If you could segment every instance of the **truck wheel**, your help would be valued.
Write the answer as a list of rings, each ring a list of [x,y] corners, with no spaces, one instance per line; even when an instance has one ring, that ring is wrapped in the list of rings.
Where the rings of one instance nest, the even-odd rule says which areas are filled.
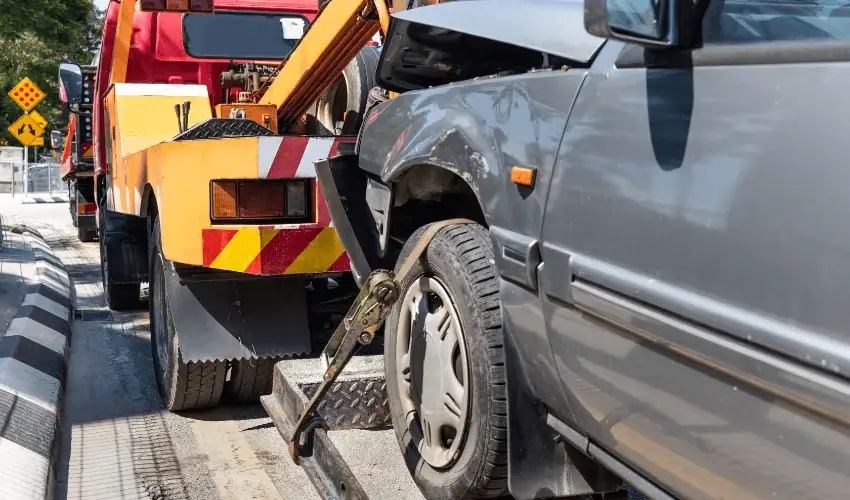
[[[140,284],[136,283],[116,283],[111,278],[109,272],[109,266],[105,244],[105,238],[100,238],[100,250],[102,282],[104,293],[104,299],[108,308],[117,311],[133,309],[138,306],[140,302]],[[101,220],[101,229],[100,234],[105,234]]]
[[[237,403],[255,403],[259,401],[259,397],[271,393],[274,364],[282,358],[262,358],[256,359],[238,360],[231,365],[231,378],[225,384],[224,392],[226,400]]]
[[[411,475],[428,500],[469,500],[499,497],[505,493],[507,485],[507,416],[503,342],[498,281],[488,232],[482,226],[459,224],[444,228],[435,237],[407,279],[400,283],[400,297],[387,319],[385,330],[385,353],[387,392],[394,429]],[[404,246],[399,262],[403,261],[421,237],[424,227],[416,231]]]
[[[173,411],[196,409],[217,406],[222,394],[226,372],[226,361],[184,362],[181,357],[178,334],[175,330],[166,298],[165,273],[173,271],[173,263],[164,258],[161,248],[161,243],[159,219],[155,218],[151,236],[155,246],[150,256],[150,297],[149,301],[152,357],[159,391],[167,409]]]
[[[356,135],[359,130],[366,104],[369,92],[375,85],[375,78],[379,56],[378,48],[371,46],[365,46],[351,62],[344,69],[342,75],[316,100],[316,118],[323,129],[320,134],[345,135]]]

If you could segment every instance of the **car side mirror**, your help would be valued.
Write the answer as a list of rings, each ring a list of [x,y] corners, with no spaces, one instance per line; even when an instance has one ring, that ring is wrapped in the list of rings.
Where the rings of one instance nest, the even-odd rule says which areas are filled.
[[[63,146],[63,140],[61,131],[57,130],[53,130],[50,134],[51,148],[54,149],[61,149]]]
[[[678,49],[691,47],[694,39],[694,2],[690,0],[585,0],[585,28],[590,34],[604,38],[618,40],[643,46],[652,49]]]
[[[79,65],[72,63],[62,63],[59,67],[60,100],[70,107],[81,103],[82,97],[82,84],[83,78],[81,69]]]

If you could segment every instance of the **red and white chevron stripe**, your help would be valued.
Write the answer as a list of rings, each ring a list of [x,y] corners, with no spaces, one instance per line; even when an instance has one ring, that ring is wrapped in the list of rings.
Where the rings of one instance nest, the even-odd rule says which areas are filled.
[[[315,178],[316,174],[314,162],[337,154],[337,147],[340,142],[354,142],[356,137],[340,137],[336,136],[328,137],[287,136],[283,137],[259,137],[258,166],[258,176],[262,179]]]
[[[347,136],[318,137],[296,136],[286,136],[282,137],[260,137],[258,143],[258,179],[287,179],[296,178],[315,179],[316,175],[314,162],[320,160],[328,158],[337,154],[338,144],[342,142],[355,142],[357,137]],[[300,225],[298,227],[332,227],[333,225],[329,215],[326,202],[317,183],[314,192],[317,213],[316,224]],[[283,229],[296,227],[290,224],[279,226],[262,226],[261,229]]]

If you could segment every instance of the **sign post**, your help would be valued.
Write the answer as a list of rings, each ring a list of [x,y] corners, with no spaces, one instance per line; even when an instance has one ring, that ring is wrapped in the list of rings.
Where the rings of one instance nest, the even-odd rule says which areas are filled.
[[[35,161],[38,162],[37,147],[45,145],[43,137],[48,124],[47,120],[34,108],[47,96],[30,78],[25,77],[8,92],[9,97],[24,111],[23,115],[8,128],[9,133],[18,140],[24,148],[24,162],[22,175],[24,186],[24,196],[28,196],[29,186],[29,146],[35,146]],[[48,176],[48,191],[52,194],[51,180]]]

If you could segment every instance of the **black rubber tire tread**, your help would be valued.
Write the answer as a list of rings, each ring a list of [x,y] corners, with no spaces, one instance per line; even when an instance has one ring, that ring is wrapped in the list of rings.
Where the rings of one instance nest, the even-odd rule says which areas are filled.
[[[225,383],[224,397],[227,401],[237,403],[257,403],[261,396],[271,393],[274,365],[283,358],[277,357],[266,358],[239,360],[232,363],[230,380]]]
[[[366,45],[344,69],[337,82],[347,82],[346,108],[347,112],[346,120],[341,131],[341,135],[356,135],[360,128],[366,107],[369,92],[376,85],[375,79],[380,53],[376,47]],[[330,111],[333,107],[333,102],[337,83],[330,85],[328,90],[317,99],[316,106],[316,118],[322,133],[334,134],[335,128]]]
[[[401,300],[393,308],[385,327],[385,356],[388,397],[395,431],[407,465],[416,483],[429,500],[473,500],[503,497],[507,490],[507,393],[498,276],[495,268],[489,232],[481,226],[473,224],[456,224],[440,230],[414,268],[409,278],[400,284],[402,297],[411,282],[426,272],[436,276],[448,289],[461,320],[470,371],[470,413],[465,444],[456,462],[448,470],[435,470],[423,460],[414,445],[402,414],[399,391],[395,376],[395,356],[396,336]],[[427,225],[415,231],[405,244],[398,262],[402,262],[419,240]]]
[[[214,407],[219,404],[223,391],[227,366],[225,361],[184,362],[179,349],[179,337],[170,319],[170,310],[167,303],[157,304],[154,299],[153,286],[159,286],[165,274],[157,268],[156,262],[159,258],[166,267],[171,264],[162,256],[159,218],[155,217],[149,236],[149,244],[154,251],[150,253],[150,277],[159,283],[152,283],[149,304],[151,331],[151,348],[158,387],[166,408],[171,411],[179,411]],[[169,340],[171,367],[159,367],[157,352],[160,325],[154,324],[153,307],[165,307],[165,326]]]
[[[105,242],[101,237],[100,250],[102,283],[104,291],[104,299],[107,307],[112,310],[121,311],[131,310],[139,307],[141,300],[140,296],[141,290],[141,284],[137,283],[116,283],[110,279],[105,257],[106,255]],[[101,235],[104,231],[101,224]]]

